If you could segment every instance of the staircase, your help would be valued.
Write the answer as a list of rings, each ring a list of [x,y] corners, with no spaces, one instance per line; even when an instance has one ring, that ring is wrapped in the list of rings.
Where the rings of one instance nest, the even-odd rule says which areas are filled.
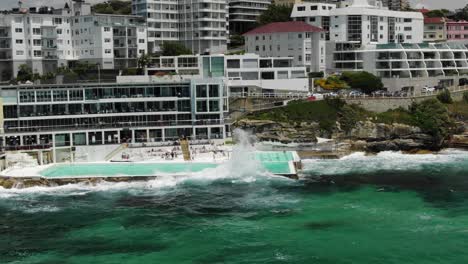
[[[191,161],[191,157],[190,153],[189,142],[187,139],[181,139],[180,142],[180,144],[183,155],[185,161]]]
[[[128,144],[127,143],[123,143],[125,144],[122,144],[111,152],[105,156],[105,161],[109,161],[110,160],[116,155],[125,149],[128,148]]]

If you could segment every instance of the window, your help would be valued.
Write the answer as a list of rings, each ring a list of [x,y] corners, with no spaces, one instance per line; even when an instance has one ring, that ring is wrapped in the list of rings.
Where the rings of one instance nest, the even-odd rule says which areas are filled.
[[[297,11],[305,11],[305,6],[298,6],[297,9]]]
[[[111,52],[111,49],[105,49],[105,54],[111,54],[112,50]]]
[[[34,50],[34,57],[41,57],[42,56],[42,52],[38,50]]]
[[[94,50],[90,50],[89,53],[90,51],[90,55],[94,55]]]
[[[255,46],[255,50],[258,51],[259,51],[259,46]]]
[[[311,5],[310,10],[318,10],[318,7],[316,6],[312,6]]]
[[[412,36],[411,35],[407,35],[406,38],[407,40],[411,40],[412,38]]]
[[[298,57],[298,61],[301,62],[302,62],[302,56],[300,54]]]
[[[33,46],[41,46],[41,40],[39,39],[33,39]]]
[[[298,38],[302,39],[300,38],[302,38],[302,34],[298,34]]]
[[[41,29],[39,28],[33,28],[33,34],[36,35],[40,35],[41,33]]]
[[[62,18],[54,18],[54,24],[62,24]]]
[[[310,17],[309,20],[309,22],[315,22],[316,20],[316,18],[314,17]]]
[[[110,27],[104,27],[104,32],[110,32]]]
[[[23,44],[23,40],[21,39],[16,39],[15,43],[16,41],[16,44]]]
[[[412,31],[412,27],[404,27],[404,31]]]
[[[404,18],[404,22],[407,23],[413,22],[412,21],[412,19],[410,18]]]
[[[141,43],[145,43],[145,39],[139,39],[138,42]]]
[[[111,39],[109,38],[105,38],[104,42],[106,43],[110,43],[111,41]]]
[[[15,28],[15,32],[18,33],[22,33],[23,32],[22,28]]]
[[[61,35],[62,33],[62,29],[57,29],[57,34]]]
[[[24,55],[24,51],[18,50],[17,52],[16,50],[16,55]]]

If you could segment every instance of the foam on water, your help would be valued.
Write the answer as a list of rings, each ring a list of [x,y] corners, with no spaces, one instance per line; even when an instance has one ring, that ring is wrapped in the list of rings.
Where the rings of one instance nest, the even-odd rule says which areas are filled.
[[[304,173],[316,175],[341,175],[357,173],[364,174],[382,171],[408,171],[421,170],[429,166],[434,170],[442,169],[442,165],[449,165],[459,164],[451,169],[467,169],[468,163],[468,152],[464,151],[448,149],[438,153],[430,154],[405,154],[401,152],[382,152],[375,155],[367,155],[362,152],[357,152],[344,157],[338,160],[325,160],[319,159],[303,160],[304,168]],[[441,165],[439,167],[435,165]]]

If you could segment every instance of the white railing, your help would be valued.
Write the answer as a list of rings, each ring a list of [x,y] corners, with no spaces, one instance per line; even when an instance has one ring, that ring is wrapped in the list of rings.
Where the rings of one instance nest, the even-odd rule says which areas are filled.
[[[257,93],[242,92],[238,93],[230,93],[230,97],[237,98],[278,98],[282,99],[287,98],[307,98],[309,94],[305,93],[291,93],[293,92],[287,93]]]

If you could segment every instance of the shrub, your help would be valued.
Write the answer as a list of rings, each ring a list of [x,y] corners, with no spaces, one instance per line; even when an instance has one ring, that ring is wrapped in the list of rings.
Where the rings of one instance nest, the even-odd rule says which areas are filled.
[[[466,103],[468,103],[468,91],[465,91],[463,94],[463,101]]]
[[[415,125],[421,128],[424,132],[429,134],[435,137],[436,139],[441,140],[448,136],[453,125],[450,119],[449,114],[447,107],[438,100],[433,98],[424,101],[420,103],[413,103],[410,107],[410,111],[412,115]]]
[[[342,72],[341,80],[345,81],[352,89],[358,89],[367,94],[371,93],[375,91],[383,89],[383,84],[380,78],[368,72],[363,71],[361,72]]]
[[[445,89],[437,95],[437,99],[441,102],[445,104],[451,104],[453,103],[453,99],[452,98],[449,90],[447,89]]]

